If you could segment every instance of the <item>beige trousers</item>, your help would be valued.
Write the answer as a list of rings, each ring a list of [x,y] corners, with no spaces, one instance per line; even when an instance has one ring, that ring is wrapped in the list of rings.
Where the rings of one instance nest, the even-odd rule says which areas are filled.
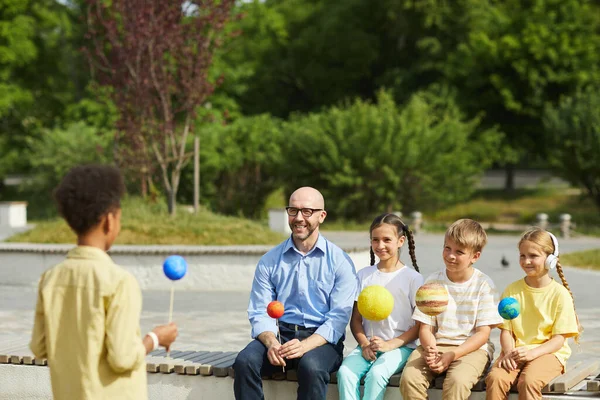
[[[489,363],[488,353],[483,350],[476,350],[451,363],[447,371],[443,386],[442,400],[466,400],[470,396],[472,388],[482,376]],[[425,352],[422,346],[418,346],[408,359],[401,376],[400,389],[403,399],[418,400],[423,399],[427,399],[427,390],[430,386],[430,382],[438,375],[430,370],[427,365],[425,359]],[[443,353],[454,350],[457,346],[447,345],[437,345],[438,351]]]
[[[498,359],[494,364],[494,366],[486,377],[486,400],[504,400],[506,399],[512,385],[517,381],[518,395],[519,400],[531,400],[542,399],[541,389],[551,380],[563,372],[563,366],[557,358],[552,354],[546,354],[535,359],[527,363],[521,368],[509,372],[498,365]]]

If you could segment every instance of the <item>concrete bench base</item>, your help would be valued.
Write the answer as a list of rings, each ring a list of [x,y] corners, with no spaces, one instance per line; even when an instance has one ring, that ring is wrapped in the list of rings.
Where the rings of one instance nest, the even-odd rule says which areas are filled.
[[[148,373],[148,390],[149,400],[189,400],[193,399],[220,400],[233,400],[233,380],[228,377],[199,376],[174,374]],[[49,375],[49,368],[36,366],[7,364],[0,364],[0,400],[28,399],[33,400],[51,400],[52,396]],[[263,382],[266,399],[289,400],[295,400],[297,383],[289,381],[279,381],[269,380]],[[386,393],[385,400],[402,400],[398,387],[389,387]],[[328,393],[327,400],[338,400],[337,386],[331,383]],[[433,400],[441,400],[441,390],[431,389],[428,397]],[[476,392],[469,398],[473,400],[485,400],[485,392]],[[511,395],[510,400],[516,400],[516,395]]]
[[[233,371],[232,366],[237,352],[222,352],[200,351],[190,348],[171,352],[171,358],[166,358],[166,350],[156,350],[147,356],[148,385],[149,399],[154,400],[206,399],[233,400]],[[0,399],[52,399],[49,372],[45,360],[34,359],[28,349],[24,348],[21,340],[15,343],[6,345],[4,350],[0,352]],[[599,398],[600,392],[597,384],[600,380],[597,369],[598,361],[579,362],[565,374],[553,380],[546,389],[554,392],[543,395],[545,399]],[[264,379],[263,384],[266,399],[291,400],[296,399],[297,383],[294,369]],[[402,398],[398,389],[399,375],[394,375],[391,379],[385,395],[385,400],[398,400]],[[441,399],[443,377],[438,377],[429,392],[429,399]],[[475,387],[469,399],[485,400],[484,388],[480,381]],[[332,382],[329,386],[327,400],[338,400],[338,390],[333,373]],[[517,394],[511,393],[509,399],[517,399]]]

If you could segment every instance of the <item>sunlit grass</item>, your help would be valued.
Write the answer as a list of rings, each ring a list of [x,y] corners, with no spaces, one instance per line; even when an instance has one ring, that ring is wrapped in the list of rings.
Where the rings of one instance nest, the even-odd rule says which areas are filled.
[[[451,222],[457,219],[467,217],[483,222],[517,224],[535,224],[537,214],[542,213],[548,214],[550,223],[558,224],[560,214],[566,213],[570,214],[575,225],[575,230],[581,233],[596,234],[600,232],[600,213],[591,200],[574,190],[556,189],[552,190],[532,189],[524,189],[511,192],[500,190],[487,190],[479,191],[471,200],[439,211],[425,216],[426,220],[432,222]]]
[[[600,249],[595,249],[593,250],[581,251],[577,252],[562,254],[560,256],[560,260],[561,264],[569,266],[591,269],[600,270]]]
[[[173,244],[196,245],[233,245],[256,244],[276,244],[283,240],[283,236],[270,230],[267,226],[257,222],[240,218],[223,216],[201,209],[198,214],[189,213],[185,208],[179,208],[175,217],[169,216],[165,204],[151,204],[137,198],[130,198],[123,201],[122,230],[115,244]],[[31,222],[36,225],[34,229],[11,237],[6,241],[15,242],[52,243],[74,243],[75,236],[63,220],[58,218],[49,221]]]

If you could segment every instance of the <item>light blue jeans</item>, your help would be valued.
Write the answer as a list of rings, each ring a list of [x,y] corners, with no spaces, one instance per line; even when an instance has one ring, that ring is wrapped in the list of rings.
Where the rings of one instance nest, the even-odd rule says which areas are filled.
[[[378,352],[376,361],[369,361],[363,358],[362,353],[362,348],[359,346],[344,359],[340,368],[337,374],[338,387],[340,400],[360,400],[360,395],[359,388],[362,377],[366,375],[364,383],[364,391],[363,398],[370,400],[382,400],[384,396],[390,377],[401,370],[404,366],[413,349],[405,346],[386,352]]]

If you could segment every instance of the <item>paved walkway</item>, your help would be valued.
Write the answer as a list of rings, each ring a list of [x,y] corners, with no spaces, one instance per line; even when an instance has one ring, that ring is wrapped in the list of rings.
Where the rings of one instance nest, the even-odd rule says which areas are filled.
[[[207,292],[183,291],[175,293],[174,320],[179,324],[180,335],[174,348],[195,343],[201,348],[238,351],[250,341],[250,327],[247,320],[246,309],[250,290],[243,292]],[[565,274],[575,296],[578,313],[585,330],[580,347],[573,345],[572,361],[595,358],[600,360],[600,302],[597,292],[600,285],[600,273],[565,267]],[[3,327],[0,331],[0,341],[30,335],[36,296],[35,288],[12,287],[0,286],[0,318]],[[518,264],[518,255],[516,247],[518,236],[491,236],[477,267],[492,277],[500,291],[513,281],[521,278],[523,274]],[[422,272],[426,276],[442,267],[441,254],[443,235],[425,234],[415,237],[418,263]],[[143,333],[155,325],[167,322],[169,303],[169,291],[145,291],[141,324]],[[600,238],[577,238],[560,242],[562,252],[600,247]],[[368,235],[361,233],[327,233],[328,238],[348,245],[359,246],[368,241]],[[346,353],[357,344],[347,330]],[[507,268],[501,267],[500,260],[505,254],[511,265]],[[494,330],[493,339],[499,352],[498,338],[500,330]],[[406,253],[400,257],[407,262],[411,261]]]

